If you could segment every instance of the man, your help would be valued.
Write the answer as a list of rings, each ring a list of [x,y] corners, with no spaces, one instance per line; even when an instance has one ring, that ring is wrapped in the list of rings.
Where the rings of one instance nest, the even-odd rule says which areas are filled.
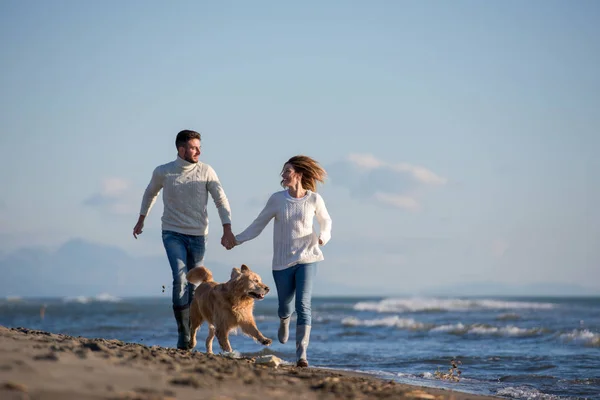
[[[162,239],[171,268],[173,279],[172,300],[174,315],[177,323],[178,333],[177,349],[187,349],[190,341],[190,324],[189,309],[196,286],[187,282],[185,275],[190,269],[203,264],[208,226],[207,205],[209,192],[216,205],[223,227],[222,245],[229,249],[236,241],[231,229],[231,211],[226,195],[214,170],[207,164],[198,161],[201,151],[201,138],[199,133],[191,130],[182,130],[176,137],[177,158],[173,161],[155,168],[150,182],[146,189],[142,200],[139,219],[132,232],[135,238],[142,233],[145,219],[155,202],[158,194],[162,188],[164,208],[162,219]]]

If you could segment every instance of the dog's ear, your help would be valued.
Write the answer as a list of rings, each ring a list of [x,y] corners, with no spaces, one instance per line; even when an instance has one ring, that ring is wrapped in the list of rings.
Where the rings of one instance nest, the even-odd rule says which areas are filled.
[[[241,271],[242,273],[246,273],[250,272],[250,268],[244,264],[241,267]]]
[[[235,279],[236,278],[242,274],[240,270],[239,269],[234,267],[232,270],[231,275],[231,279]]]

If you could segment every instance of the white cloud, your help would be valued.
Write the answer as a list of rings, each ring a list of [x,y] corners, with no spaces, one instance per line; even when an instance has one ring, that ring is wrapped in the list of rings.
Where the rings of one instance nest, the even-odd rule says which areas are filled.
[[[385,163],[379,160],[371,154],[350,154],[347,156],[347,160],[356,165],[368,169],[372,169],[379,168],[385,166]]]
[[[412,211],[417,211],[421,209],[420,199],[426,194],[426,188],[432,186],[441,186],[446,184],[448,180],[425,167],[404,162],[393,163],[384,161],[371,154],[350,153],[344,159],[329,166],[328,170],[334,184],[346,187],[354,195],[359,199],[375,201],[380,204]]]
[[[403,162],[395,164],[393,163],[388,163],[378,159],[371,154],[360,154],[352,153],[347,156],[348,161],[355,165],[369,170],[383,168],[400,173],[407,173],[415,180],[423,184],[438,185],[443,185],[447,183],[447,179],[436,174],[427,168]]]
[[[425,184],[438,185],[443,185],[447,183],[447,179],[439,176],[426,168],[421,166],[417,166],[406,163],[399,163],[401,164],[391,165],[391,169],[401,172],[406,172],[410,173],[413,178],[418,181]]]
[[[135,214],[140,201],[133,192],[130,182],[124,179],[116,177],[107,178],[102,181],[100,191],[87,198],[82,204],[95,207],[111,214],[122,215]]]
[[[108,178],[103,180],[102,185],[102,189],[101,194],[108,197],[118,197],[130,188],[130,183],[126,180],[121,178],[117,178],[111,177],[113,178]]]
[[[412,197],[403,195],[397,195],[379,192],[376,192],[374,196],[375,199],[380,202],[386,204],[399,208],[402,208],[413,211],[416,211],[420,209],[420,205],[417,200]]]

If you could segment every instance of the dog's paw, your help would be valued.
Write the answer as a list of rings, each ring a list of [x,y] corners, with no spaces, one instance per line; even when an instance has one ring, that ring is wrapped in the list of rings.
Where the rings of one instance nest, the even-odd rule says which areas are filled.
[[[267,338],[263,338],[265,339],[260,342],[264,345],[267,346],[268,346],[272,344],[272,339]]]

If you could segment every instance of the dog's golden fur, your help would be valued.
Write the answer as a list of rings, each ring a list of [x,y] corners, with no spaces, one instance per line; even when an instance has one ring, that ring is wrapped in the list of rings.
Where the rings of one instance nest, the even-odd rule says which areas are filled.
[[[253,315],[254,299],[262,300],[269,291],[269,287],[262,283],[261,277],[244,264],[240,269],[232,268],[231,279],[225,283],[218,283],[214,281],[211,271],[204,267],[195,267],[186,274],[187,281],[200,285],[195,289],[194,298],[190,307],[191,335],[190,349],[196,346],[196,333],[204,321],[210,325],[206,343],[206,352],[212,354],[212,342],[216,335],[222,350],[227,353],[232,351],[228,337],[230,332],[238,327],[246,334],[264,345],[270,345],[272,340],[264,336],[257,328]]]

